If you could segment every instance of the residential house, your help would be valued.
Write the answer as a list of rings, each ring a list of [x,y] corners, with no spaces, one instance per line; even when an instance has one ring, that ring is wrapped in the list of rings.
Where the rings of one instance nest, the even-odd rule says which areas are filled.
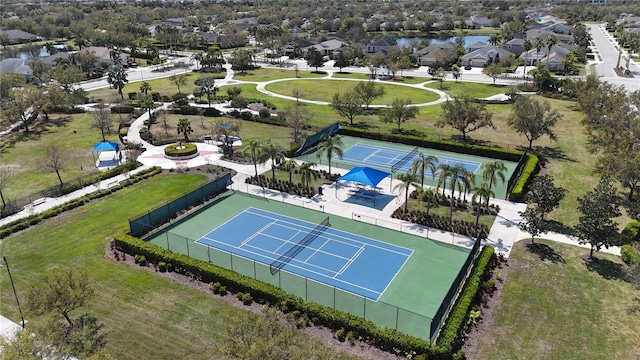
[[[228,35],[219,34],[210,32],[197,32],[198,35],[202,37],[207,46],[218,46],[222,48],[228,47],[230,43],[230,39]]]
[[[244,18],[238,19],[233,21],[234,26],[240,31],[247,31],[249,27],[257,25],[257,21],[255,17],[250,17],[248,18]]]
[[[381,39],[377,40],[371,42],[363,47],[363,51],[370,54],[375,53],[382,52],[380,53],[385,53],[392,47],[397,45],[395,43],[384,38]]]
[[[315,45],[313,45],[322,55],[327,56],[332,56],[336,50],[337,50],[343,46],[344,46],[348,45],[337,39],[330,39],[332,40],[327,40],[322,42]]]
[[[622,16],[617,20],[616,24],[620,25],[621,23],[625,29],[636,29],[640,28],[640,16],[635,16],[630,14],[626,14],[627,16],[622,17]]]
[[[111,49],[106,47],[88,47],[79,51],[79,53],[86,52],[92,52],[98,57],[97,64],[113,65],[113,61],[111,57]],[[123,64],[127,64],[129,59],[129,54],[123,53],[122,52],[119,54],[120,62]]]
[[[442,51],[455,51],[458,46],[455,42],[448,41],[440,44],[432,44],[426,47],[415,52],[414,56],[418,58],[418,62],[419,62],[421,66],[431,66],[436,62],[437,58],[437,54]]]
[[[520,38],[514,38],[500,45],[500,47],[510,52],[515,54],[518,58],[524,51],[524,40]]]
[[[0,61],[0,72],[4,74],[16,74],[23,75],[26,81],[30,80],[33,72],[29,65],[29,59],[14,58],[8,58]]]
[[[429,12],[430,15],[435,17],[435,18],[439,20],[443,18],[444,14],[442,11],[438,10],[433,10]]]
[[[469,53],[465,54],[462,58],[462,66],[481,67],[485,67],[493,63],[497,63],[503,58],[507,58],[513,55],[513,53],[499,47],[492,45],[488,45]]]
[[[553,45],[550,52],[546,46],[538,52],[535,48],[521,54],[519,59],[528,65],[533,65],[540,61],[543,65],[548,66],[549,71],[564,71],[564,66],[563,62],[571,51],[567,46]]]
[[[465,47],[465,48],[468,53],[479,49],[487,45],[487,43],[479,41],[477,41]]]
[[[481,27],[489,27],[490,25],[491,20],[485,15],[481,14],[475,14],[470,17],[470,20],[477,24]]]
[[[43,40],[43,38],[37,35],[30,33],[17,29],[11,29],[7,30],[0,31],[0,32],[6,34],[9,39],[10,44],[16,44],[32,42],[36,41]]]
[[[555,36],[558,42],[573,43],[573,36],[564,34],[555,33],[548,30],[538,29],[531,29],[526,31],[526,38],[529,39],[533,43],[535,43],[535,39],[539,37],[543,39],[546,42],[550,35]]]
[[[281,47],[284,56],[289,56],[291,55],[298,49],[303,52],[310,47],[314,45],[313,43],[305,39],[296,39]]]

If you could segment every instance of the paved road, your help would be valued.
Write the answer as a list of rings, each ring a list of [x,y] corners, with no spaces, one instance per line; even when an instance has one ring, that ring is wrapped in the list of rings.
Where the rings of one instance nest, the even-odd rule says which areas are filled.
[[[596,24],[587,26],[591,35],[600,58],[596,66],[596,71],[601,80],[617,85],[623,86],[630,91],[640,90],[640,66],[636,62],[632,61],[630,65],[630,69],[635,77],[631,78],[621,77],[617,76],[614,70],[617,64],[618,58],[618,45],[616,41],[605,29],[605,24]],[[626,66],[626,58],[629,54],[624,50],[620,63],[622,67]]]

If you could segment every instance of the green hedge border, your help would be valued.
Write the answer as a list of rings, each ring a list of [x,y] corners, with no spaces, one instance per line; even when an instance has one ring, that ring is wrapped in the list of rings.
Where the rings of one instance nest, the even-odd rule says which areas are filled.
[[[114,241],[117,248],[132,255],[143,255],[150,262],[164,262],[173,266],[175,273],[189,274],[206,283],[219,283],[233,292],[249,293],[259,303],[275,305],[284,312],[297,311],[304,313],[317,325],[325,326],[335,330],[342,328],[347,332],[351,331],[355,337],[385,351],[408,355],[423,354],[430,359],[451,359],[453,352],[457,350],[459,334],[479,290],[481,277],[489,271],[487,267],[493,254],[493,248],[486,246],[475,262],[475,266],[468,282],[451,312],[451,319],[446,322],[436,346],[432,346],[429,341],[407,335],[392,329],[382,329],[369,320],[311,302],[307,302],[296,296],[292,295],[277,287],[239,274],[230,270],[199,260],[191,258],[186,255],[175,253],[133,237],[123,230],[114,235]]]
[[[169,145],[164,148],[164,152],[166,156],[175,157],[184,157],[193,155],[198,152],[197,146],[196,144],[184,142],[180,144],[173,144]],[[181,146],[185,148],[177,149]]]
[[[14,233],[28,228],[39,223],[44,220],[55,216],[61,213],[81,206],[93,200],[98,199],[113,193],[147,178],[158,174],[162,172],[161,167],[153,167],[141,171],[131,176],[127,181],[123,181],[118,185],[110,188],[97,191],[54,207],[41,213],[35,214],[25,218],[19,219],[0,227],[0,239],[4,239]]]
[[[492,158],[514,162],[518,162],[524,153],[523,151],[478,145],[464,144],[443,140],[434,140],[421,138],[416,136],[378,133],[374,133],[355,128],[351,128],[343,125],[339,133],[343,135],[397,143],[465,154]],[[539,170],[539,161],[537,155],[527,152],[527,161],[521,174],[518,178],[511,192],[508,197],[510,201],[521,201],[529,183],[533,177]]]

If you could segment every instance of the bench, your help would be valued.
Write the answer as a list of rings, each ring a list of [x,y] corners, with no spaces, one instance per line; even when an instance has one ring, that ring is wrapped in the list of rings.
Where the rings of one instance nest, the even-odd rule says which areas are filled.
[[[111,187],[119,185],[119,181],[115,180],[117,181],[113,181],[106,184],[106,188],[111,188]]]

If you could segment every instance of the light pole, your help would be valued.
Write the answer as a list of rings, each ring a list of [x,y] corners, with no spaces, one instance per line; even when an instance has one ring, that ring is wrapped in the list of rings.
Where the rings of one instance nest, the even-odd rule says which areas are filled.
[[[25,323],[24,317],[21,308],[18,298],[14,283],[12,277],[10,270],[9,265],[5,256],[3,256],[3,260],[7,269],[7,270],[10,280],[14,294],[18,308],[21,318],[22,322],[21,323],[23,329],[24,329]]]

